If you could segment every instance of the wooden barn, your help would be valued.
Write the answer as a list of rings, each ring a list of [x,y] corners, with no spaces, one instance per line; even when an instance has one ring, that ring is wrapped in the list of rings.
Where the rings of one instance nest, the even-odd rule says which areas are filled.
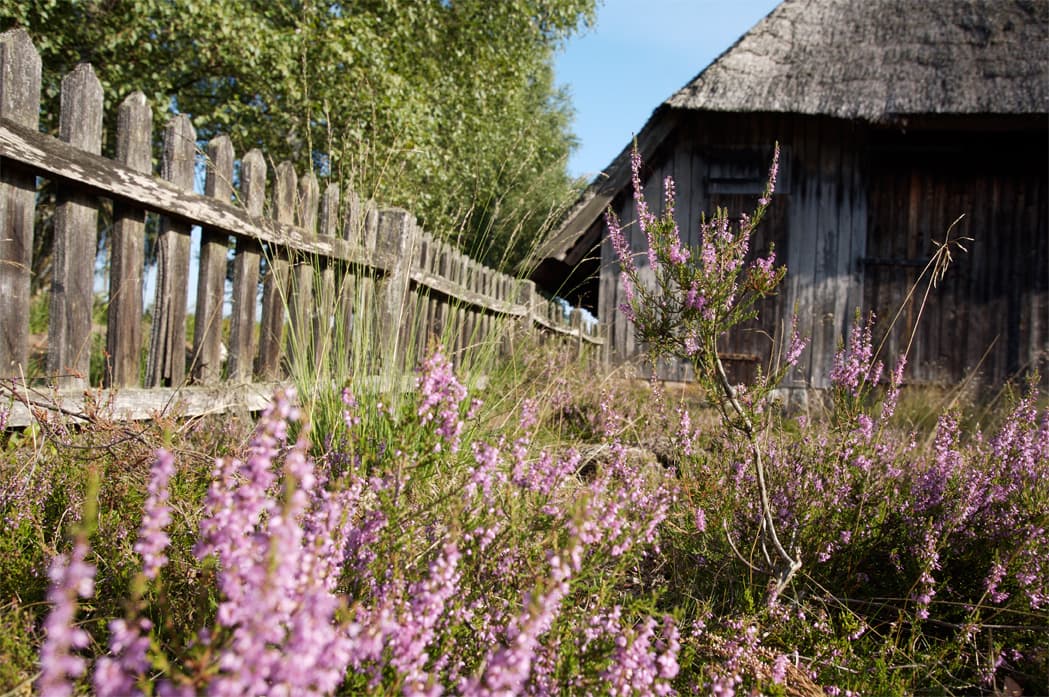
[[[888,336],[883,355],[893,361],[913,335],[907,379],[921,383],[955,383],[972,374],[996,384],[1038,368],[1046,377],[1049,352],[1049,3],[1039,0],[786,0],[690,82],[658,107],[636,137],[644,161],[648,201],[660,202],[663,177],[672,175],[677,183],[679,227],[689,243],[698,243],[700,213],[724,205],[733,216],[752,209],[765,181],[774,141],[782,151],[778,190],[754,246],[759,253],[772,243],[790,271],[780,294],[765,303],[759,321],[723,341],[721,349],[740,378],[768,360],[794,308],[811,343],[790,383],[797,387],[826,387],[834,353],[858,309],[877,312],[876,336],[883,337],[899,307],[904,308]],[[608,331],[611,361],[631,360],[640,354],[628,321],[616,310],[624,295],[602,215],[610,205],[624,222],[633,221],[628,145],[594,181],[538,256],[537,284],[591,309]],[[923,284],[914,303],[903,302],[953,221],[964,215],[950,236],[973,238],[957,251],[944,280],[932,291],[918,321]],[[662,366],[664,379],[690,379],[687,366]],[[635,251],[643,252],[644,239],[632,222],[628,228]]]

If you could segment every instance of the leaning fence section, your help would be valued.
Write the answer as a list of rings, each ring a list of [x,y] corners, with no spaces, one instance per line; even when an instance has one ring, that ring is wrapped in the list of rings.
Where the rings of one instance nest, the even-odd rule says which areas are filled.
[[[115,415],[138,418],[177,402],[187,413],[259,406],[295,359],[335,350],[330,337],[337,335],[347,360],[376,369],[401,368],[434,337],[440,337],[459,360],[468,360],[472,346],[508,346],[516,332],[537,332],[551,340],[574,342],[580,354],[600,355],[603,339],[576,309],[569,317],[561,305],[539,296],[533,283],[489,269],[421,228],[409,211],[380,207],[331,181],[322,188],[313,172],[299,175],[288,161],[270,169],[262,152],[253,149],[238,160],[229,137],[219,135],[206,143],[204,195],[194,193],[201,148],[189,117],[175,114],[162,133],[159,175],[153,172],[153,115],[142,92],[131,93],[118,107],[114,159],[102,157],[103,91],[90,65],[82,64],[62,80],[59,138],[39,132],[41,61],[28,35],[18,28],[0,36],[0,381],[9,390],[23,390],[23,409],[9,412],[8,426],[28,422],[31,389],[30,294],[39,183],[46,180],[54,191],[52,263],[46,349],[39,372],[61,408],[76,411],[89,387],[102,387]],[[90,385],[97,250],[100,210],[108,212],[108,299],[101,385]],[[155,290],[148,323],[142,322],[147,220],[156,215]],[[190,278],[196,278],[192,332],[187,331]],[[200,256],[191,259],[191,233],[200,228]]]

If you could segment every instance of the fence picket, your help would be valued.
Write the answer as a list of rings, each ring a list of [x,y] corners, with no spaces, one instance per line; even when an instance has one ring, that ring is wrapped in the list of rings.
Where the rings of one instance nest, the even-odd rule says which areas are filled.
[[[68,183],[58,182],[57,187],[57,202],[54,219],[54,237],[48,344],[47,371],[58,387],[82,389],[87,386],[90,371],[94,264],[96,254],[98,207],[96,198]],[[97,154],[101,151],[103,95],[101,85],[89,64],[82,63],[62,79],[60,103],[60,139],[84,151]]]
[[[312,354],[314,265],[309,256],[297,252],[292,258],[288,294],[289,327],[287,353],[291,356],[302,354],[308,356]],[[308,172],[299,178],[295,212],[297,225],[312,234],[316,232],[318,215],[319,197],[319,186],[314,172]]]
[[[261,254],[261,246],[256,239],[239,238],[235,245],[232,312],[230,320],[230,338],[228,372],[230,380],[239,383],[251,381],[255,351],[255,322]],[[253,149],[242,158],[240,173],[240,198],[248,214],[256,218],[261,218],[264,205],[267,167],[261,151]]]
[[[221,377],[222,319],[229,239],[227,234],[205,227],[202,231],[195,315],[192,373],[195,383],[216,383]],[[223,135],[213,138],[209,143],[205,195],[227,203],[231,201],[234,154],[232,144],[228,136]]]
[[[283,329],[290,273],[290,265],[284,251],[270,247],[266,258],[268,266],[263,283],[262,311],[257,372],[258,376],[264,379],[275,379],[279,377]],[[296,175],[292,164],[286,161],[279,164],[275,173],[273,200],[273,218],[277,223],[292,224],[295,215]]]
[[[149,387],[182,385],[185,380],[186,356],[186,314],[190,253],[190,223],[164,215],[161,219],[158,240],[157,282],[146,383]],[[162,177],[180,189],[192,192],[194,180],[196,132],[187,116],[179,113],[169,121],[164,134],[164,146],[161,168]]]
[[[0,305],[0,378],[23,378],[29,371],[28,361],[30,288],[36,197],[36,173],[4,158],[0,164],[0,297],[3,301]],[[39,122],[41,78],[41,60],[28,35],[22,28],[0,33],[0,117],[36,131]]]
[[[336,269],[332,261],[321,257],[317,262],[320,272],[315,293],[315,306],[313,312],[312,341],[314,354],[321,365],[325,365],[325,357],[333,350],[333,334],[336,330],[336,322],[333,321],[336,289]],[[340,193],[339,186],[334,183],[329,183],[321,200],[318,233],[323,237],[334,237],[338,231]]]
[[[379,323],[379,334],[382,342],[381,349],[385,364],[396,366],[403,357],[401,349],[404,345],[401,329],[407,316],[408,295],[411,264],[417,231],[415,221],[407,211],[397,208],[380,211],[377,244],[376,250],[393,259],[393,264],[382,280],[378,297]]]
[[[343,349],[351,348],[355,331],[355,318],[358,287],[356,269],[351,265],[344,265],[339,272],[338,301],[339,308],[336,315],[341,324],[338,331],[343,340]],[[352,189],[347,188],[344,197],[344,219],[341,237],[350,244],[352,249],[359,250],[363,247],[363,220],[360,199]]]
[[[106,348],[108,357],[103,384],[108,387],[133,387],[139,385],[142,342],[143,283],[145,226],[146,213],[143,208],[115,200],[114,205],[114,222],[111,237],[111,254]],[[116,137],[116,160],[140,172],[149,173],[152,168],[152,111],[143,92],[137,91],[127,97],[119,107]]]

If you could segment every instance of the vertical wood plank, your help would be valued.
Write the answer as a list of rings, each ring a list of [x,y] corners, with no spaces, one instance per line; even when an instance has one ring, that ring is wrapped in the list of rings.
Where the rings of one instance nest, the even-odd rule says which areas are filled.
[[[0,298],[4,298],[0,305],[0,377],[14,379],[23,377],[28,370],[28,327],[36,190],[36,176],[7,160],[0,162]],[[22,28],[0,33],[0,115],[30,129],[37,130],[40,110],[41,60],[28,35]]]
[[[148,387],[181,385],[185,380],[186,354],[186,314],[190,251],[190,224],[162,216],[158,240],[157,286],[154,305],[150,352],[146,381]],[[186,114],[179,114],[170,120],[165,130],[161,173],[163,178],[183,190],[192,191],[194,179],[196,133]]]
[[[114,221],[111,239],[111,257],[107,338],[107,359],[104,383],[107,387],[131,387],[139,385],[140,359],[142,344],[143,280],[145,229],[145,209],[114,201]],[[137,90],[127,97],[119,107],[116,140],[116,160],[140,172],[149,173],[152,168],[152,111],[144,94]]]
[[[422,336],[422,342],[420,356],[424,356],[436,332],[437,310],[439,302],[437,294],[431,291],[425,294],[425,316],[421,332]],[[439,275],[439,246],[438,242],[431,233],[427,232],[423,234],[426,247],[426,272],[435,277]]]
[[[327,356],[336,348],[344,345],[335,317],[336,277],[336,267],[331,259],[320,259],[320,276],[316,279],[318,284],[315,294],[315,306],[312,331],[314,351],[323,366]],[[340,192],[338,184],[330,182],[326,188],[321,200],[318,232],[321,236],[334,238],[339,231],[338,221],[339,217]]]
[[[447,296],[442,296],[435,306],[434,331],[436,337],[443,345],[448,333],[447,325],[449,313],[449,304]],[[442,279],[450,279],[450,257],[447,245],[439,240],[438,245],[436,264],[436,272]]]
[[[192,373],[195,382],[207,384],[216,382],[221,378],[222,322],[227,257],[229,246],[228,236],[205,227],[202,231],[195,315]],[[214,138],[209,142],[205,187],[205,194],[224,203],[230,203],[233,190],[232,184],[234,153],[229,136],[222,135]]]
[[[257,241],[239,237],[236,243],[233,277],[233,291],[228,370],[229,380],[235,383],[246,383],[252,380],[255,351],[255,323],[261,253],[261,247]],[[240,174],[240,200],[248,214],[256,218],[261,218],[264,206],[267,168],[261,150],[253,149],[242,158]]]
[[[395,208],[381,211],[379,215],[377,250],[386,255],[392,260],[392,267],[382,281],[378,301],[382,352],[385,366],[399,367],[404,357],[400,330],[406,314],[407,297],[410,280],[409,276],[416,229],[415,222],[407,211]]]
[[[279,378],[284,319],[288,294],[289,263],[284,250],[271,248],[267,257],[268,267],[263,283],[262,311],[257,375],[265,381]],[[273,218],[278,224],[294,224],[296,198],[296,175],[292,163],[285,161],[278,165],[275,175],[273,198]]]
[[[377,295],[376,289],[378,276],[373,267],[361,268],[357,283],[358,289],[356,305],[358,315],[354,327],[354,337],[355,363],[363,370],[371,372],[378,369],[380,362],[380,344]],[[363,206],[363,250],[366,263],[371,264],[374,259],[378,243],[379,211],[375,202],[370,199]]]
[[[288,355],[309,358],[313,355],[313,293],[314,271],[313,263],[306,255],[296,254],[292,263],[288,305],[290,331],[288,337]],[[299,178],[296,206],[296,223],[311,235],[315,233],[317,224],[319,200],[319,186],[315,175],[311,170]]]
[[[67,184],[58,184],[54,224],[54,239],[47,368],[59,388],[85,388],[88,384],[90,366],[94,263],[96,255],[98,206],[95,197],[83,194]],[[62,79],[59,139],[84,151],[97,155],[101,149],[103,95],[101,85],[90,65],[82,63]]]
[[[341,326],[339,330],[344,338],[344,348],[348,350],[353,346],[353,337],[355,333],[354,318],[357,311],[356,305],[358,290],[358,275],[354,265],[340,268],[338,292],[338,308],[337,316]],[[341,235],[356,250],[363,249],[363,225],[361,204],[358,195],[351,189],[347,188],[344,197],[344,217]]]

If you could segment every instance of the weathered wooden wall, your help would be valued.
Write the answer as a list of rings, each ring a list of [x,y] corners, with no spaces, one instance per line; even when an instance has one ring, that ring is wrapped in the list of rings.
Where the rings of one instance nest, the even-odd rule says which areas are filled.
[[[164,133],[159,177],[153,174],[151,120],[144,96],[134,92],[119,106],[115,160],[101,157],[102,89],[89,64],[82,64],[62,82],[60,139],[37,131],[41,64],[27,33],[13,29],[0,37],[0,390],[22,395],[29,386],[29,282],[38,178],[51,181],[56,191],[55,244],[46,366],[38,381],[58,390],[65,407],[82,398],[89,376],[98,214],[104,197],[113,203],[104,386],[124,391],[104,396],[130,416],[142,417],[177,400],[211,411],[228,403],[258,404],[258,385],[285,378],[289,364],[331,356],[338,336],[351,366],[393,374],[412,369],[409,360],[423,351],[432,336],[444,341],[456,361],[470,362],[474,346],[505,342],[511,330],[547,333],[576,345],[578,354],[597,352],[604,339],[577,314],[566,319],[562,306],[540,296],[532,284],[487,268],[422,229],[407,210],[380,208],[333,182],[322,184],[312,172],[298,176],[290,162],[278,164],[267,189],[265,156],[253,149],[237,165],[232,143],[225,135],[213,138],[202,153],[189,118],[173,116]],[[157,286],[148,345],[142,335],[145,220],[159,215]],[[187,306],[192,263],[198,264],[193,337],[187,336]],[[202,229],[199,259],[191,259],[191,229]],[[6,420],[9,426],[23,425],[30,417],[24,408]],[[192,191],[199,167],[206,171],[203,196]],[[224,335],[224,299],[232,298],[228,337]],[[232,255],[233,280],[228,284],[225,270]],[[213,399],[218,384],[225,384],[223,400]],[[228,361],[222,365],[222,343],[229,343]],[[255,316],[261,278],[261,317]],[[141,355],[149,349],[144,374],[140,370]]]
[[[729,366],[741,380],[769,361],[774,348],[788,334],[791,312],[797,310],[800,331],[812,341],[788,380],[790,386],[828,387],[833,357],[857,311],[878,313],[877,339],[886,335],[890,321],[951,222],[963,212],[967,215],[955,233],[976,238],[968,253],[958,252],[944,283],[931,295],[910,353],[908,379],[918,383],[955,383],[979,367],[982,379],[996,383],[1041,364],[1044,371],[1049,342],[1046,164],[1046,129],[993,137],[932,122],[918,132],[798,114],[676,114],[677,127],[646,160],[646,196],[651,203],[661,200],[662,179],[669,174],[677,180],[677,219],[687,243],[698,243],[700,213],[725,205],[733,217],[753,208],[764,182],[773,142],[780,142],[782,153],[778,191],[752,249],[757,254],[775,241],[778,261],[789,267],[781,294],[763,304],[761,319],[737,330],[720,344]],[[596,220],[586,236],[602,240],[597,316],[608,326],[610,360],[633,360],[640,353],[628,321],[617,309],[624,300],[616,262],[601,219]],[[904,347],[918,313],[914,303],[889,334],[883,354],[891,363]],[[629,189],[613,199],[613,208],[625,223],[636,217]],[[645,242],[635,224],[627,228],[644,274]],[[690,379],[688,366],[662,366],[659,374],[666,379]]]
[[[789,333],[791,309],[797,308],[800,332],[813,339],[792,377],[791,383],[823,385],[835,347],[849,316],[848,308],[858,306],[861,301],[854,259],[864,254],[865,222],[855,148],[842,146],[859,137],[849,125],[829,120],[796,119],[788,115],[756,115],[750,118],[717,114],[684,117],[673,136],[650,158],[646,196],[657,201],[663,177],[673,175],[678,187],[677,220],[689,244],[699,244],[700,213],[724,206],[734,220],[754,208],[767,179],[774,141],[781,144],[781,164],[776,194],[751,247],[753,255],[764,254],[774,242],[778,261],[787,265],[790,273],[779,295],[762,303],[759,319],[739,328],[719,344],[729,369],[737,379],[747,379],[759,365],[766,369],[781,337]],[[602,246],[599,317],[611,319],[609,351],[613,360],[636,355],[630,324],[613,309],[622,302],[617,266],[607,241]],[[613,205],[624,220],[634,220],[633,201],[620,195]],[[688,366],[665,366],[660,374],[667,379],[691,379]],[[641,253],[645,243],[635,226],[631,226],[633,248]]]
[[[864,306],[881,312],[878,328],[883,336],[893,315],[955,220],[964,215],[951,232],[951,238],[972,238],[962,243],[966,251],[955,248],[946,276],[930,294],[919,322],[918,314],[925,283],[920,284],[918,301],[908,304],[887,338],[887,354],[892,357],[902,352],[914,333],[909,358],[912,379],[935,383],[954,384],[974,373],[995,385],[1039,367],[1044,379],[1049,358],[1049,235],[1046,155],[1049,150],[1046,127],[1033,130],[973,130],[977,125],[963,120],[951,124],[951,130],[912,128],[909,132],[887,131],[873,133],[870,151],[869,226],[868,256],[861,261],[865,270]]]

